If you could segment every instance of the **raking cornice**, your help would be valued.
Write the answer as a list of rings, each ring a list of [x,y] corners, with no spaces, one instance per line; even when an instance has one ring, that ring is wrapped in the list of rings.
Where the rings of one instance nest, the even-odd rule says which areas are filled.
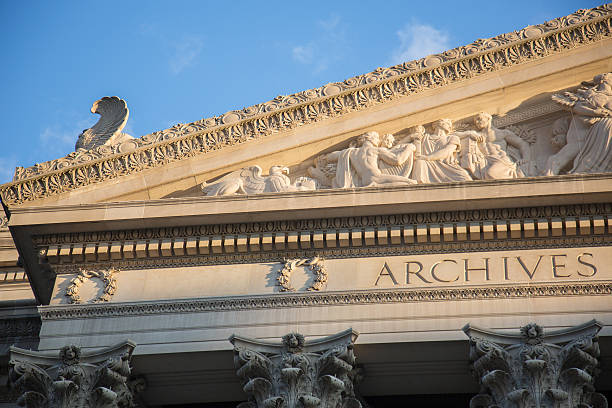
[[[484,40],[480,39],[468,45],[388,68],[379,68],[369,73],[288,96],[280,96],[268,102],[188,124],[178,124],[171,128],[144,136],[127,147],[123,144],[114,147],[102,146],[90,151],[75,152],[63,158],[43,163],[26,169],[18,168],[15,180],[0,187],[0,195],[6,205],[18,205],[165,164],[260,138],[267,135],[352,112],[359,111],[375,105],[469,79],[609,38],[612,32],[612,3],[595,8],[584,10],[537,25]]]

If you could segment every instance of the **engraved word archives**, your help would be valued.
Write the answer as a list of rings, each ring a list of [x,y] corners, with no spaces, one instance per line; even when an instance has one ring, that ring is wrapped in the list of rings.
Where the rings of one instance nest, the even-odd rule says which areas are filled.
[[[470,254],[462,254],[452,255],[403,257],[401,266],[397,261],[393,262],[383,261],[382,267],[378,267],[373,283],[375,287],[402,285],[423,286],[456,283],[478,284],[483,283],[504,283],[532,281],[579,280],[602,278],[598,265],[601,261],[590,248],[576,253],[566,252],[523,254],[519,253],[487,254],[480,256],[474,256]]]

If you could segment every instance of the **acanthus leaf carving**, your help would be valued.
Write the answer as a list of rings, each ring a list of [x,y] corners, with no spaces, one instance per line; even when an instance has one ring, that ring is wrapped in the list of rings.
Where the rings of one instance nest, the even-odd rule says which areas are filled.
[[[286,408],[313,407],[339,408],[344,407],[361,408],[361,404],[355,395],[353,374],[355,361],[353,350],[353,342],[358,334],[350,329],[344,332],[308,343],[300,333],[290,333],[284,336],[280,344],[267,343],[234,335],[230,339],[234,347],[237,374],[243,381],[243,390],[250,396],[251,400],[240,405],[261,408],[282,407]]]
[[[463,329],[470,339],[470,357],[472,369],[481,386],[481,392],[471,399],[470,407],[526,408],[535,406],[545,408],[589,406],[595,408],[607,408],[607,402],[604,396],[594,391],[593,385],[598,366],[599,348],[597,334],[601,327],[595,320],[583,325],[545,335],[541,327],[534,322],[522,327],[520,336],[492,332],[468,326]]]
[[[126,408],[135,407],[133,394],[128,385],[128,379],[131,373],[130,360],[135,344],[130,341],[90,355],[84,355],[79,347],[72,345],[63,347],[57,356],[11,347],[9,366],[9,383],[22,393],[17,403],[28,408],[77,408],[85,406],[95,408]]]

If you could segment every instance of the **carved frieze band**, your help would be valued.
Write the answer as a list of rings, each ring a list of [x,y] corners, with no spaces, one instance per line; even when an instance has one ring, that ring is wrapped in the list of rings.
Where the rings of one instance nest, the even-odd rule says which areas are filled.
[[[380,68],[370,73],[289,96],[281,96],[269,102],[188,124],[179,124],[169,129],[135,139],[138,147],[125,153],[108,146],[100,146],[94,150],[77,152],[63,158],[18,171],[14,182],[0,187],[0,196],[7,205],[14,205],[61,193],[77,188],[219,149],[306,124],[360,110],[401,97],[415,94],[544,57],[610,37],[612,5],[604,5],[590,10],[581,10],[571,15],[485,40],[478,40],[472,44],[385,69]]]
[[[74,271],[82,264],[111,265],[122,268],[128,268],[151,263],[161,266],[192,264],[241,263],[288,258],[298,258],[311,257],[317,254],[331,258],[342,256],[377,256],[391,254],[515,249],[524,248],[606,245],[612,242],[612,238],[609,234],[612,214],[597,214],[589,216],[566,216],[499,220],[386,225],[382,223],[370,227],[334,228],[322,230],[282,231],[166,238],[159,238],[81,242],[73,243],[69,241],[50,244],[40,244],[40,255],[53,265],[58,273]]]
[[[120,317],[134,315],[149,315],[165,313],[181,313],[246,310],[276,308],[287,308],[321,306],[337,306],[363,304],[405,303],[429,301],[447,301],[533,297],[591,296],[612,294],[612,282],[600,281],[591,283],[545,284],[532,284],[501,286],[450,288],[370,290],[343,292],[317,292],[279,293],[272,295],[258,295],[165,302],[120,303],[50,306],[42,306],[38,309],[42,319],[48,320],[100,317]]]

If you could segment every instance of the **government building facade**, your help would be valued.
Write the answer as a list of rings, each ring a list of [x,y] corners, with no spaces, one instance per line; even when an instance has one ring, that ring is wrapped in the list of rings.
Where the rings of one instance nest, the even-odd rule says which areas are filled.
[[[91,108],[101,119],[75,138],[75,151],[66,157],[15,170],[14,181],[0,186],[3,209],[0,220],[0,407],[235,407],[246,408],[513,407],[604,408],[612,395],[612,5],[604,5],[451,50],[213,117],[135,138],[122,131],[129,117],[128,103],[117,96],[100,98]]]

